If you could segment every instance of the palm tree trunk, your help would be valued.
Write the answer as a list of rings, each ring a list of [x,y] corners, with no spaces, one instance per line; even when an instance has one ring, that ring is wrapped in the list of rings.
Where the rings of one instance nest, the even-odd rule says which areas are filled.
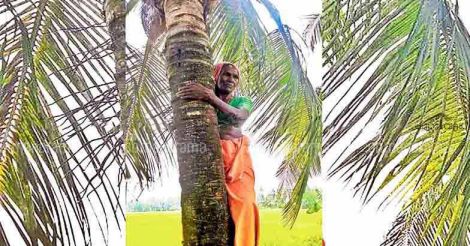
[[[122,126],[123,132],[122,140],[125,141],[128,130],[130,113],[128,109],[128,103],[126,83],[126,35],[125,31],[126,25],[126,4],[125,0],[105,0],[105,16],[111,40],[111,48],[113,52],[115,65],[114,78],[116,82],[118,92],[121,111],[120,112],[120,122]]]
[[[195,1],[181,0],[167,0],[164,8],[168,34],[165,46],[165,54],[167,62],[167,72],[173,99],[172,104],[174,116],[174,126],[176,130],[176,138],[180,180],[182,191],[181,197],[183,236],[183,245],[227,245],[228,226],[227,228],[228,214],[226,200],[226,194],[222,161],[216,115],[212,106],[207,103],[196,101],[185,101],[174,98],[177,91],[184,81],[194,79],[209,87],[214,87],[211,77],[212,66],[206,25],[203,15],[204,8],[202,0]]]

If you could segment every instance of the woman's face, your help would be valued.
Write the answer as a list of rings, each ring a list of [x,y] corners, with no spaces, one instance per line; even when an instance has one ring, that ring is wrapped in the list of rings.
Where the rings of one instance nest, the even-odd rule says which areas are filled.
[[[219,78],[217,82],[217,87],[220,93],[226,94],[230,94],[231,93],[238,87],[239,81],[239,76],[238,69],[231,65],[225,65],[222,69]]]

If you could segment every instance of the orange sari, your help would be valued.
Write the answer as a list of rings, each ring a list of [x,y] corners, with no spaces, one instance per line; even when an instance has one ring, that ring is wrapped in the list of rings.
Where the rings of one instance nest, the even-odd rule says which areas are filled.
[[[226,180],[225,180],[227,191],[230,214],[234,224],[235,229],[234,246],[253,246],[259,244],[259,214],[256,202],[256,197],[254,187],[255,178],[253,170],[251,157],[249,151],[249,140],[246,135],[241,138],[229,140],[221,140],[222,153]]]

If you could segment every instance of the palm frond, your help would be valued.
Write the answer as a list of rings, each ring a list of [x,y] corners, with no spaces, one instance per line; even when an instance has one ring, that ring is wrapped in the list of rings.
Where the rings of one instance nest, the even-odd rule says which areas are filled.
[[[320,14],[312,14],[308,16],[307,15],[308,24],[303,33],[304,38],[306,41],[309,47],[313,52],[318,43],[321,39],[321,30],[320,32],[321,27],[320,23],[321,17],[320,19]]]
[[[402,211],[397,217],[388,233],[387,234],[384,241],[380,246],[403,245],[422,245],[426,246],[437,245],[468,245],[470,241],[470,230],[467,230],[467,235],[465,241],[447,241],[449,234],[450,223],[456,219],[460,214],[453,214],[441,209],[434,211],[434,205],[438,200],[442,191],[438,190],[443,187],[435,187],[425,195],[420,200],[405,206]],[[451,206],[459,206],[461,200],[457,199],[448,204]],[[443,219],[439,220],[434,217],[437,212]]]
[[[12,244],[11,237],[4,228],[13,226],[26,245],[88,245],[92,243],[108,243],[107,233],[119,227],[124,217],[120,205],[119,188],[123,169],[120,164],[124,162],[123,150],[119,142],[119,129],[113,125],[118,119],[118,101],[111,99],[117,96],[117,89],[113,84],[114,71],[110,38],[102,14],[103,2],[90,0],[80,1],[2,1],[0,7],[1,18],[7,20],[0,28],[1,55],[0,72],[1,76],[0,95],[1,104],[0,117],[0,181],[3,187],[0,191],[1,209],[10,216],[0,218],[1,244]],[[102,236],[90,236],[101,231]]]
[[[432,205],[435,201],[436,197],[436,193],[430,193],[422,201],[411,204],[400,213],[394,222],[385,239],[381,246],[420,245],[443,245],[443,239],[439,236],[436,240],[432,240],[438,227],[433,221],[430,225],[426,225],[426,221],[428,221]]]
[[[365,143],[358,142],[365,132],[361,130],[353,137],[354,141],[339,155],[329,175],[339,175],[347,181],[357,180],[355,190],[365,201],[369,201],[379,192],[391,192],[384,204],[395,198],[407,201],[407,205],[417,202],[429,195],[433,188],[442,186],[425,222],[437,221],[437,228],[447,227],[448,233],[440,229],[428,234],[423,240],[433,242],[444,241],[446,245],[461,245],[465,242],[470,222],[467,218],[438,216],[442,213],[455,215],[468,213],[468,155],[468,95],[470,63],[468,35],[451,4],[442,0],[409,0],[405,1],[378,1],[366,2],[326,1],[323,20],[324,64],[330,68],[324,76],[324,91],[326,98],[340,98],[326,116],[327,125],[324,131],[324,149],[326,153],[356,126],[369,126],[374,121],[381,120],[380,132]],[[344,110],[336,110],[337,105],[345,105]],[[349,150],[350,147],[359,145],[356,149]],[[450,206],[458,202],[459,206]]]
[[[285,153],[285,158],[278,171],[281,182],[280,189],[292,191],[290,199],[284,211],[284,220],[288,225],[292,226],[300,208],[302,197],[309,177],[320,172],[319,154],[321,145],[321,104],[305,72],[305,66],[301,50],[296,44],[291,36],[291,30],[283,24],[275,7],[268,1],[262,1],[263,6],[269,11],[278,28],[274,31],[268,32],[259,18],[256,10],[251,1],[222,1],[210,17],[210,36],[215,60],[227,60],[238,64],[242,72],[242,78],[241,89],[244,94],[253,98],[255,103],[255,118],[249,129],[255,134],[260,135],[260,142],[266,146],[271,153],[280,152]]]
[[[169,84],[166,72],[164,60],[160,52],[157,51],[156,46],[149,41],[143,54],[136,49],[131,49],[131,56],[128,60],[132,61],[128,83],[132,86],[130,92],[130,104],[129,123],[128,127],[122,129],[128,137],[125,141],[126,153],[130,164],[142,185],[144,181],[154,181],[170,166],[176,167],[175,151],[174,149],[175,145],[172,124],[173,117],[171,108]],[[166,166],[161,165],[166,162]]]

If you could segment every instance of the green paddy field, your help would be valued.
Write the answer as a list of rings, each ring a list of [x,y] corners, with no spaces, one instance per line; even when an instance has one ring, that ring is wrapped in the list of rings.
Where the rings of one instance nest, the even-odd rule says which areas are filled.
[[[261,231],[261,245],[266,246],[291,246],[310,245],[314,246],[321,245],[322,218],[321,215],[322,211],[312,214],[308,214],[304,211],[301,211],[294,227],[290,230],[282,226],[280,221],[281,209],[260,209]],[[126,216],[127,220],[126,237],[127,246],[166,246],[181,245],[182,235],[180,217],[180,211],[173,212],[158,212],[128,213]]]

